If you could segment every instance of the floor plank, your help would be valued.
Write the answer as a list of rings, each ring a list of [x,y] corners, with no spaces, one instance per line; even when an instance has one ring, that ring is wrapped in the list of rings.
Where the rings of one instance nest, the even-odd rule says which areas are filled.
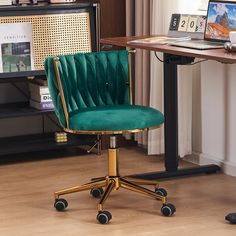
[[[173,217],[167,218],[160,215],[161,204],[155,200],[122,189],[113,193],[105,205],[106,210],[112,212],[113,218],[109,225],[101,225],[96,222],[97,206],[97,200],[90,197],[88,192],[78,193],[66,196],[70,206],[66,212],[56,212],[53,208],[53,192],[68,187],[89,181],[91,177],[103,176],[106,171],[106,152],[100,157],[93,155],[76,156],[4,165],[0,165],[0,236],[33,236],[44,235],[48,236],[55,235],[59,236],[98,235],[112,235],[116,236],[135,235],[182,236],[208,235],[234,236],[236,231],[236,226],[227,224],[224,219],[225,214],[236,210],[236,178],[220,174],[206,175],[170,180],[161,182],[161,186],[168,190],[168,201],[176,205],[177,211]],[[125,175],[164,169],[162,157],[148,156],[139,148],[131,147],[120,150],[120,163],[121,173]],[[191,165],[184,162],[180,165],[186,167]]]

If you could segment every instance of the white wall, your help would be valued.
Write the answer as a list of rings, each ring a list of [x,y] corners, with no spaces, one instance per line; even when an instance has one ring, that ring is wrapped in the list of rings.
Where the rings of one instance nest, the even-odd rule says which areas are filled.
[[[236,121],[236,72],[236,66],[230,65],[229,65],[225,68],[227,69],[226,86],[225,90],[226,96],[226,105],[225,103],[226,111],[226,120],[225,131],[226,135],[225,140],[225,159],[224,161],[227,173],[229,173],[236,176],[236,125],[235,121]]]
[[[202,135],[202,152],[205,157],[213,157],[217,161],[222,161],[225,157],[225,120],[226,122],[225,112],[225,65],[215,62],[208,62],[202,64],[201,79],[201,107]]]
[[[192,144],[193,153],[196,154],[197,159],[192,159],[200,164],[210,164],[215,163],[221,165],[225,173],[236,176],[236,122],[235,124],[236,116],[236,105],[235,107],[236,99],[236,80],[235,76],[236,72],[236,65],[227,65],[212,61],[201,63],[199,70],[196,75],[193,79],[193,103]],[[206,5],[207,0],[202,0],[202,9],[206,9]]]
[[[221,165],[226,173],[232,175],[236,176],[236,126],[235,122],[236,118],[236,80],[235,76],[236,72],[236,65],[227,65],[216,62],[210,61],[201,65],[201,118],[199,121],[201,124],[201,133],[195,134],[199,131],[193,128],[193,136],[199,137],[195,139],[201,141],[197,144],[193,142],[194,152],[200,154],[200,164],[205,164],[216,163]],[[199,108],[199,103],[195,105]]]

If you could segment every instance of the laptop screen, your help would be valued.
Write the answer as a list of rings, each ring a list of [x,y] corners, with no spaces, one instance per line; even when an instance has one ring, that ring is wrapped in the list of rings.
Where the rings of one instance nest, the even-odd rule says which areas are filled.
[[[209,2],[207,16],[207,20],[205,32],[204,37],[204,39],[214,41],[220,41],[224,42],[229,41],[229,32],[232,31],[236,31],[236,2],[230,1],[216,1],[210,0]]]

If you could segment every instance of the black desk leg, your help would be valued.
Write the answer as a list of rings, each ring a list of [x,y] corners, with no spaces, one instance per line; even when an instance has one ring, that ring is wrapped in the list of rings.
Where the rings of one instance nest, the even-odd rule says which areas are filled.
[[[164,55],[164,102],[165,122],[165,126],[164,124],[165,130],[165,165],[166,171],[176,171],[178,167],[178,85],[177,76],[178,78],[177,71],[177,64],[169,62],[170,55]]]
[[[184,65],[192,63],[195,58],[177,56],[168,54],[164,54],[164,100],[165,122],[165,165],[166,171],[162,172],[156,172],[139,174],[130,176],[131,177],[147,179],[161,179],[191,175],[207,173],[214,173],[220,171],[220,167],[216,165],[211,165],[196,167],[194,168],[178,169],[178,113],[178,90],[177,81],[178,77],[177,70],[178,65]]]

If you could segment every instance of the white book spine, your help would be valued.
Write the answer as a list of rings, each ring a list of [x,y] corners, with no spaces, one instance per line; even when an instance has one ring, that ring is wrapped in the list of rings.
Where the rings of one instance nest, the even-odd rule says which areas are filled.
[[[1,0],[0,3],[0,5],[12,5],[12,0]]]
[[[39,95],[45,94],[49,94],[49,90],[48,86],[41,86],[37,84],[31,83],[29,85],[29,89],[32,95],[33,94],[39,94],[37,95],[41,94]]]
[[[50,94],[41,94],[31,93],[31,99],[36,101],[39,102],[51,102],[52,100]]]

